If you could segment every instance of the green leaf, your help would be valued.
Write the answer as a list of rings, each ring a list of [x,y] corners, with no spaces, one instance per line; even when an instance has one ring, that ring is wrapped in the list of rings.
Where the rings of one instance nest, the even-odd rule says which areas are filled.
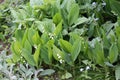
[[[116,26],[115,29],[115,31],[118,38],[120,35],[120,27]]]
[[[48,57],[51,63],[53,58],[52,55],[53,57],[53,52],[52,48],[54,43],[54,40],[49,40],[47,43],[48,53]]]
[[[28,31],[28,40],[33,47],[34,44],[32,40],[32,36],[33,37],[36,31],[32,28],[31,27]]]
[[[30,55],[32,52],[32,47],[28,40],[26,39],[25,43],[24,44],[23,48],[29,51]]]
[[[63,21],[63,22],[66,26],[67,29],[68,24],[67,17],[66,17],[68,14],[66,10],[65,9],[61,9],[61,13]]]
[[[38,47],[35,52],[34,55],[34,60],[36,63],[36,65],[38,68],[39,62],[40,50],[40,45],[38,45]]]
[[[33,57],[29,52],[28,50],[24,49],[22,49],[22,54],[21,54],[27,61],[30,65],[35,66],[35,62]]]
[[[22,16],[23,20],[27,18],[28,17],[28,13],[23,9],[19,9],[20,15]]]
[[[82,40],[78,39],[74,42],[71,55],[72,56],[72,60],[75,61],[77,58],[80,52],[81,48],[81,41]]]
[[[46,64],[50,64],[50,61],[48,55],[48,48],[47,50],[46,46],[41,46],[41,50],[40,54],[41,52],[41,57],[44,61]]]
[[[4,40],[4,36],[3,33],[0,33],[0,40]]]
[[[73,45],[76,39],[77,40],[79,37],[79,35],[73,32],[71,32],[70,35],[70,41],[69,42]]]
[[[64,6],[66,9],[68,13],[69,13],[71,9],[73,4],[76,4],[75,0],[68,0],[70,1],[67,0],[63,2]]]
[[[120,65],[116,67],[115,70],[115,74],[116,80],[119,80],[120,78]]]
[[[42,41],[42,40],[39,35],[38,31],[36,31],[36,32],[32,38],[33,43],[37,45],[40,44],[44,43]]]
[[[53,22],[57,25],[62,21],[62,17],[60,13],[56,13],[53,18]]]
[[[13,53],[15,53],[15,55],[20,56],[22,48],[21,43],[17,41],[16,41],[12,43],[11,48]]]
[[[100,42],[96,40],[95,42],[95,46],[93,50],[93,51],[95,55],[95,59],[98,64],[103,65],[104,63],[105,58],[104,55],[103,46],[101,42],[100,44]]]
[[[93,35],[95,31],[93,30],[95,30],[95,26],[92,24],[91,24],[88,31],[88,37],[94,36]]]
[[[109,54],[108,59],[109,59],[111,63],[113,63],[117,60],[118,56],[118,49],[116,43],[113,43],[110,48],[109,50]]]
[[[21,20],[21,18],[19,12],[15,11],[12,7],[10,10],[13,17],[17,20]]]
[[[23,37],[22,41],[22,45],[23,47],[27,38],[28,33],[28,29],[26,29],[26,30]]]
[[[66,72],[63,76],[62,74],[62,79],[68,79],[72,77],[72,74],[68,72]]]
[[[70,11],[68,15],[68,24],[71,25],[75,22],[77,21],[79,14],[79,8],[78,4],[72,4],[71,7]]]
[[[43,23],[44,28],[45,32],[52,33],[53,33],[53,32],[55,29],[55,25],[51,19],[44,19],[44,21],[42,21]]]
[[[47,43],[49,40],[50,39],[47,33],[43,33],[41,36],[41,38],[43,43]]]
[[[53,46],[53,57],[58,61],[61,59],[65,60],[64,59],[64,53],[58,48],[54,45]],[[60,59],[59,57],[60,55]],[[59,55],[59,56],[58,57],[58,55]]]
[[[16,30],[15,32],[15,36],[16,40],[21,41],[22,41],[23,36],[24,34],[24,30]]]
[[[19,61],[21,56],[19,54],[19,56],[14,53],[13,52],[12,59],[14,63],[15,61],[15,63]]]
[[[107,38],[106,34],[104,32],[103,37],[103,44],[104,48],[109,49],[110,45],[110,43]]]
[[[118,50],[120,53],[120,36],[119,35],[117,42]]]
[[[62,39],[59,40],[61,48],[68,53],[71,53],[72,51],[72,46],[69,42]]]
[[[111,8],[115,13],[116,15],[117,13],[119,17],[120,15],[120,6],[119,8],[120,2],[116,0],[110,0],[110,4]]]
[[[92,52],[92,48],[90,47],[88,47],[87,54],[89,59],[93,60],[94,61],[93,59],[94,57],[93,53]]]
[[[62,20],[57,26],[55,29],[54,33],[57,37],[59,35],[62,30]]]
[[[80,19],[79,17],[75,23],[76,24],[72,26],[73,28],[76,27],[76,26],[86,22],[90,20],[84,17],[80,17]]]
[[[116,37],[114,31],[112,29],[107,36],[108,40],[110,40],[110,42],[111,44],[115,42],[116,41]]]
[[[50,75],[54,73],[56,71],[52,69],[47,69],[43,71],[39,74],[42,76]]]
[[[71,55],[71,53],[68,53],[64,52],[65,56],[65,60],[70,66],[74,66],[73,63]]]

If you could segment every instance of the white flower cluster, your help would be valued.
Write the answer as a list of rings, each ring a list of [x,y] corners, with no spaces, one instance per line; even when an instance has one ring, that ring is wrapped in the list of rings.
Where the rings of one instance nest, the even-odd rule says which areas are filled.
[[[59,60],[60,63],[62,64],[64,61],[58,53],[57,56]]]
[[[34,45],[34,48],[37,49],[37,45]]]
[[[49,35],[50,39],[54,39],[54,37],[55,35],[51,33],[47,34]]]
[[[86,66],[86,68],[84,69],[85,68],[80,68],[80,72],[85,71],[83,70],[89,70],[90,68],[90,66]]]
[[[106,6],[106,3],[104,2],[101,4],[104,6]]]
[[[92,5],[94,7],[98,6],[97,5],[96,2],[93,2]]]

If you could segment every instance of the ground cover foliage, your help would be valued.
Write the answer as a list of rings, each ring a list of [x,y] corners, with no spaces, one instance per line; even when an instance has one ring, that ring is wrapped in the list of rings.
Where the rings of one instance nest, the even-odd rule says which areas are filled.
[[[5,80],[63,80],[119,80],[120,78],[120,47],[120,7],[119,9],[120,1],[118,0],[16,0],[7,0],[0,3],[0,79]]]

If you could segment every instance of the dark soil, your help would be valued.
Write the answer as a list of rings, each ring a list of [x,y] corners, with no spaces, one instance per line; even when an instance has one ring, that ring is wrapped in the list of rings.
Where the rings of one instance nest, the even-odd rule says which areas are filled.
[[[10,43],[4,43],[1,39],[0,42],[0,54],[1,52],[2,51],[6,49],[9,54],[11,53],[10,48]]]

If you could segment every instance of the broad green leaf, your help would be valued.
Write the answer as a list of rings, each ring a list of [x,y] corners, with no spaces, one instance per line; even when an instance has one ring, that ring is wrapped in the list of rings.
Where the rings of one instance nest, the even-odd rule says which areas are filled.
[[[115,29],[115,31],[118,38],[120,35],[120,27],[116,26]]]
[[[54,73],[56,71],[52,69],[47,69],[43,71],[39,74],[42,76],[50,75]]]
[[[16,53],[14,54],[20,56],[22,48],[21,43],[17,41],[16,41],[12,43],[11,48],[13,53]]]
[[[0,39],[3,40],[4,40],[4,36],[3,33],[0,33]]]
[[[57,26],[55,29],[54,34],[57,36],[61,33],[62,29],[62,20]]]
[[[114,67],[114,65],[108,62],[105,62],[106,65],[110,67]]]
[[[120,51],[120,37],[118,37],[117,43],[118,49],[119,53]]]
[[[36,24],[40,32],[41,31],[43,34],[45,31],[45,30],[43,22],[39,21],[35,21]]]
[[[109,22],[106,22],[103,26],[103,28],[106,32],[108,34],[114,26],[114,24],[113,23],[108,21]]]
[[[32,51],[32,47],[28,40],[26,38],[26,40],[23,47],[24,49],[28,50],[28,51],[31,55]]]
[[[93,58],[94,60],[94,56],[92,52],[92,48],[90,47],[88,47],[88,49],[86,53],[87,53],[89,59],[93,60],[94,62]]]
[[[77,58],[81,50],[81,41],[82,40],[78,39],[74,42],[71,54],[72,58],[72,59],[74,62]]]
[[[33,37],[36,31],[32,28],[31,27],[28,31],[28,40],[32,46],[33,44],[34,46],[33,40],[32,42],[32,37]]]
[[[113,43],[110,48],[109,50],[109,54],[108,59],[109,59],[111,63],[113,63],[117,60],[118,56],[118,49],[116,43]]]
[[[38,68],[39,62],[40,50],[40,45],[38,45],[38,47],[35,52],[34,55],[34,60],[36,63],[36,65]]]
[[[12,7],[10,10],[13,17],[17,20],[21,20],[21,18],[19,12],[15,11]]]
[[[49,37],[47,33],[43,33],[41,36],[41,38],[43,41],[41,42],[46,43],[49,41]]]
[[[48,48],[47,50],[46,46],[41,46],[41,50],[40,51],[41,57],[46,64],[50,64],[50,61],[48,55]]]
[[[70,11],[68,15],[68,24],[71,25],[75,22],[77,21],[79,14],[79,8],[78,4],[72,4],[71,7]]]
[[[110,43],[107,38],[106,34],[104,32],[103,37],[103,44],[104,48],[109,49],[110,45]]]
[[[70,1],[66,0],[64,4],[66,4],[64,6],[66,9],[68,13],[69,13],[71,9],[73,4],[76,4],[75,0],[68,0]]]
[[[15,63],[19,61],[21,56],[19,56],[13,53],[12,58],[13,62],[15,62]]]
[[[108,40],[110,40],[110,42],[111,44],[115,42],[116,41],[116,37],[114,31],[112,29],[107,36]]]
[[[24,30],[16,30],[15,33],[15,37],[17,41],[22,41],[23,36],[24,34]]]
[[[27,18],[28,17],[28,13],[23,9],[19,9],[20,15],[23,19],[23,20]]]
[[[52,55],[53,57],[53,52],[52,48],[54,43],[54,40],[49,40],[47,43],[48,53],[48,57],[51,63],[53,58]]]
[[[62,17],[60,13],[56,13],[53,18],[53,22],[57,25],[62,21]]]
[[[62,79],[68,79],[72,77],[72,74],[68,72],[66,72],[63,76],[62,74]]]
[[[36,24],[38,28],[42,33],[46,32],[49,33],[53,33],[53,32],[55,29],[55,25],[51,19],[49,19],[45,18],[45,19],[42,20],[44,21],[35,21]]]
[[[116,0],[110,0],[110,4],[111,8],[115,13],[116,14],[119,16],[120,16],[120,6],[119,8],[120,2]]]
[[[77,40],[79,37],[79,35],[73,32],[71,32],[70,35],[70,41],[69,42],[73,45],[76,39]]]
[[[88,32],[88,37],[94,36],[93,35],[95,31],[95,26],[92,24],[91,24],[88,29],[89,29]]]
[[[95,59],[98,64],[103,65],[104,63],[105,58],[104,55],[103,47],[102,43],[99,43],[96,39],[95,43],[95,47],[94,47],[93,51],[95,55]]]
[[[116,66],[115,70],[115,74],[116,80],[120,80],[120,65],[119,65],[117,66]]]
[[[67,27],[68,25],[67,17],[66,17],[68,14],[66,10],[65,9],[61,9],[61,13],[63,21],[63,23],[67,26],[64,28],[69,28]]]
[[[80,17],[80,19],[79,17],[75,23],[76,24],[72,26],[73,28],[76,27],[76,26],[89,21],[90,20],[84,17]]]
[[[61,48],[68,53],[71,53],[72,51],[72,46],[68,41],[61,39],[59,40]]]
[[[37,45],[40,44],[44,43],[42,41],[42,40],[39,35],[38,31],[36,31],[36,32],[32,38],[33,43]]]
[[[23,47],[27,38],[28,33],[28,29],[26,29],[26,30],[23,37],[22,41],[22,45]]]
[[[64,53],[58,48],[54,45],[53,46],[53,56],[56,60],[60,61],[58,60],[63,59],[64,61]]]
[[[72,65],[74,64],[72,60],[71,53],[68,53],[64,52],[65,56],[65,60],[70,66],[74,66]]]
[[[53,33],[53,32],[55,29],[55,25],[51,19],[44,19],[43,24],[45,32],[52,33]]]
[[[24,60],[28,60],[27,61],[30,65],[35,66],[35,62],[33,57],[32,54],[30,54],[28,50],[24,49],[22,49],[22,54],[21,55],[26,59]]]

